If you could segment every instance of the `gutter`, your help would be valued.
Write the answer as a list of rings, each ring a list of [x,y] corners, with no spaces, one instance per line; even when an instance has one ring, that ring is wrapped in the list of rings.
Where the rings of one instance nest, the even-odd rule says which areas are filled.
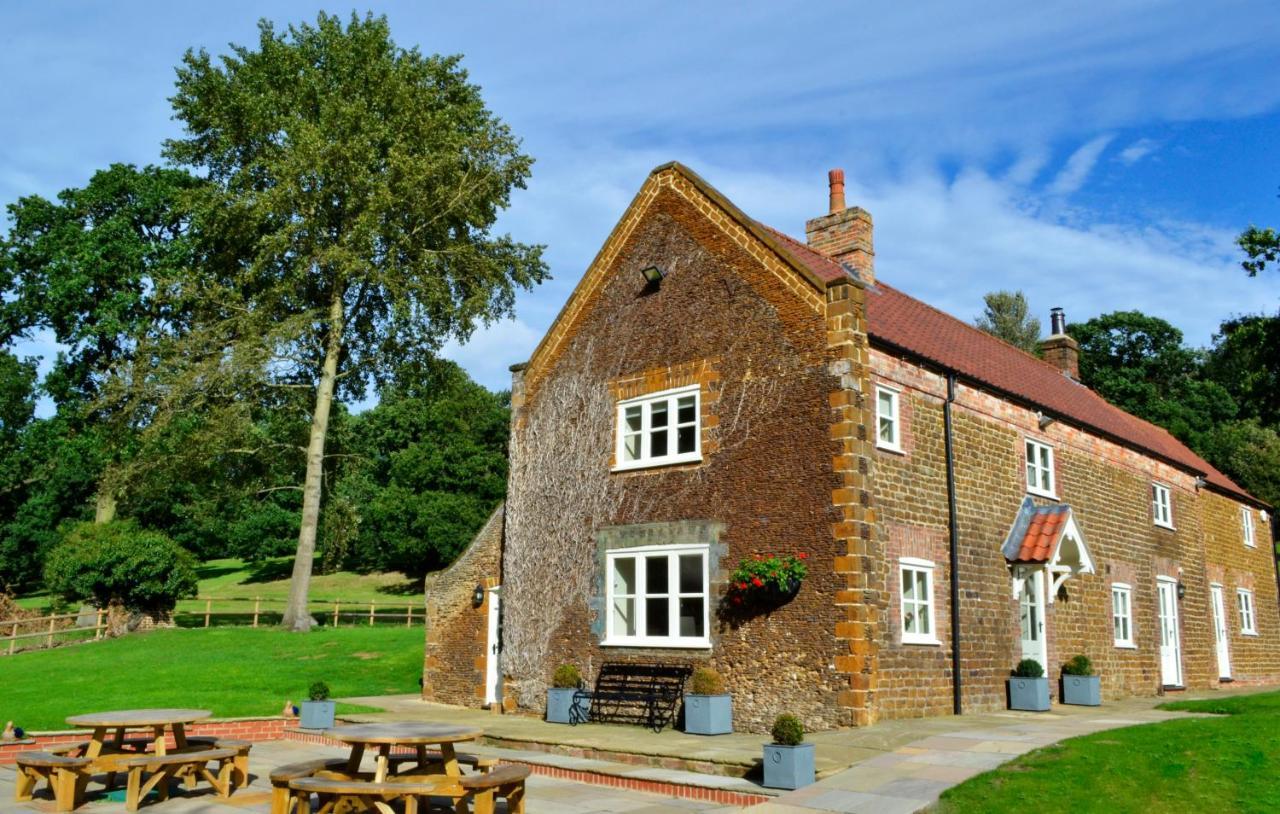
[[[948,509],[949,551],[949,586],[950,606],[953,711],[956,716],[962,714],[962,694],[958,554],[957,502],[956,494],[952,412],[952,405],[955,399],[956,374],[948,370],[947,377],[947,397],[944,403],[944,431]]]

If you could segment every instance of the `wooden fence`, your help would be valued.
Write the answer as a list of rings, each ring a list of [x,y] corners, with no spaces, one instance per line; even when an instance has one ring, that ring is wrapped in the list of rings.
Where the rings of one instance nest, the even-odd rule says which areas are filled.
[[[56,637],[64,637],[57,643],[73,643],[101,639],[107,629],[105,609],[93,609],[80,612],[4,620],[0,620],[0,654],[13,655],[16,651],[54,646]],[[272,624],[282,616],[287,600],[271,598],[224,598],[199,597],[181,602],[170,616],[178,627],[209,628],[217,621],[258,627],[262,624]],[[406,628],[425,621],[425,610],[417,605],[372,601],[314,600],[309,603],[311,615],[321,624],[334,626],[348,625],[403,624]],[[19,642],[30,641],[30,645],[19,646]]]

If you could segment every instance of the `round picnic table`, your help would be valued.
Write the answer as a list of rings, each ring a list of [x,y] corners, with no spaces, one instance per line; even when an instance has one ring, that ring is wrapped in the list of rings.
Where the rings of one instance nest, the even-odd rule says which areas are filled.
[[[82,728],[91,728],[93,732],[84,756],[97,759],[101,754],[123,752],[125,748],[125,732],[130,729],[151,729],[152,737],[149,742],[157,755],[166,755],[166,730],[172,730],[175,746],[184,750],[187,746],[185,725],[209,718],[211,714],[210,710],[194,709],[160,708],[110,711],[71,716],[66,719],[68,724]],[[114,738],[108,742],[107,735],[113,729],[115,733]]]
[[[433,723],[398,722],[348,725],[327,730],[325,735],[348,744],[352,747],[347,767],[347,774],[357,776],[366,747],[377,746],[375,782],[385,782],[388,774],[390,751],[395,746],[414,747],[419,768],[438,762],[443,765],[444,775],[460,778],[461,774],[454,747],[454,743],[475,740],[483,736],[483,730],[476,728]],[[427,757],[428,746],[437,746],[440,752],[440,761]]]

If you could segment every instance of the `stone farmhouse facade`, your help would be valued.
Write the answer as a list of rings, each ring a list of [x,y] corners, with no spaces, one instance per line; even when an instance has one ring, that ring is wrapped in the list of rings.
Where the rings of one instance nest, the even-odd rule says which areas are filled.
[[[601,664],[630,661],[714,666],[734,696],[735,729],[763,732],[776,713],[794,711],[813,729],[1005,707],[1009,672],[1023,657],[1038,660],[1052,678],[1075,653],[1091,657],[1107,698],[1280,681],[1280,609],[1270,510],[1164,431],[1112,406],[1078,382],[1077,349],[1057,312],[1039,360],[876,279],[871,215],[844,202],[843,173],[831,171],[829,213],[808,222],[804,244],[756,222],[690,170],[674,162],[654,169],[528,362],[513,369],[511,467],[508,498],[458,563],[429,582],[425,699],[539,713],[555,666],[575,663],[590,682]],[[730,604],[728,576],[745,558],[802,555],[809,571],[797,594],[765,607]]]

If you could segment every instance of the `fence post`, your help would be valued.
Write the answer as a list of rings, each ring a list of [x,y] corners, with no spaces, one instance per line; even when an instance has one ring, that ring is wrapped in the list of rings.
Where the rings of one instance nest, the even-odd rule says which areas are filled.
[[[53,644],[53,636],[54,634],[56,617],[52,616],[49,618],[48,633],[46,643],[47,647],[51,648]]]
[[[371,600],[370,605],[368,623],[371,627],[374,623],[375,602]]]
[[[406,628],[410,628],[412,625],[413,605],[408,605],[406,609]]]
[[[340,601],[335,599],[334,603],[333,618],[333,627],[337,628],[339,624],[339,609]]]
[[[207,628],[210,626],[211,604],[211,599],[206,599],[204,619],[204,627]]]
[[[260,597],[255,597],[255,601],[252,626],[255,628],[258,627],[260,604]]]
[[[16,640],[19,627],[17,622],[15,621],[12,626],[11,636],[8,649],[9,655],[13,655],[15,651]]]
[[[95,639],[101,639],[103,631],[103,617],[104,611],[100,608],[96,612],[95,629]]]

